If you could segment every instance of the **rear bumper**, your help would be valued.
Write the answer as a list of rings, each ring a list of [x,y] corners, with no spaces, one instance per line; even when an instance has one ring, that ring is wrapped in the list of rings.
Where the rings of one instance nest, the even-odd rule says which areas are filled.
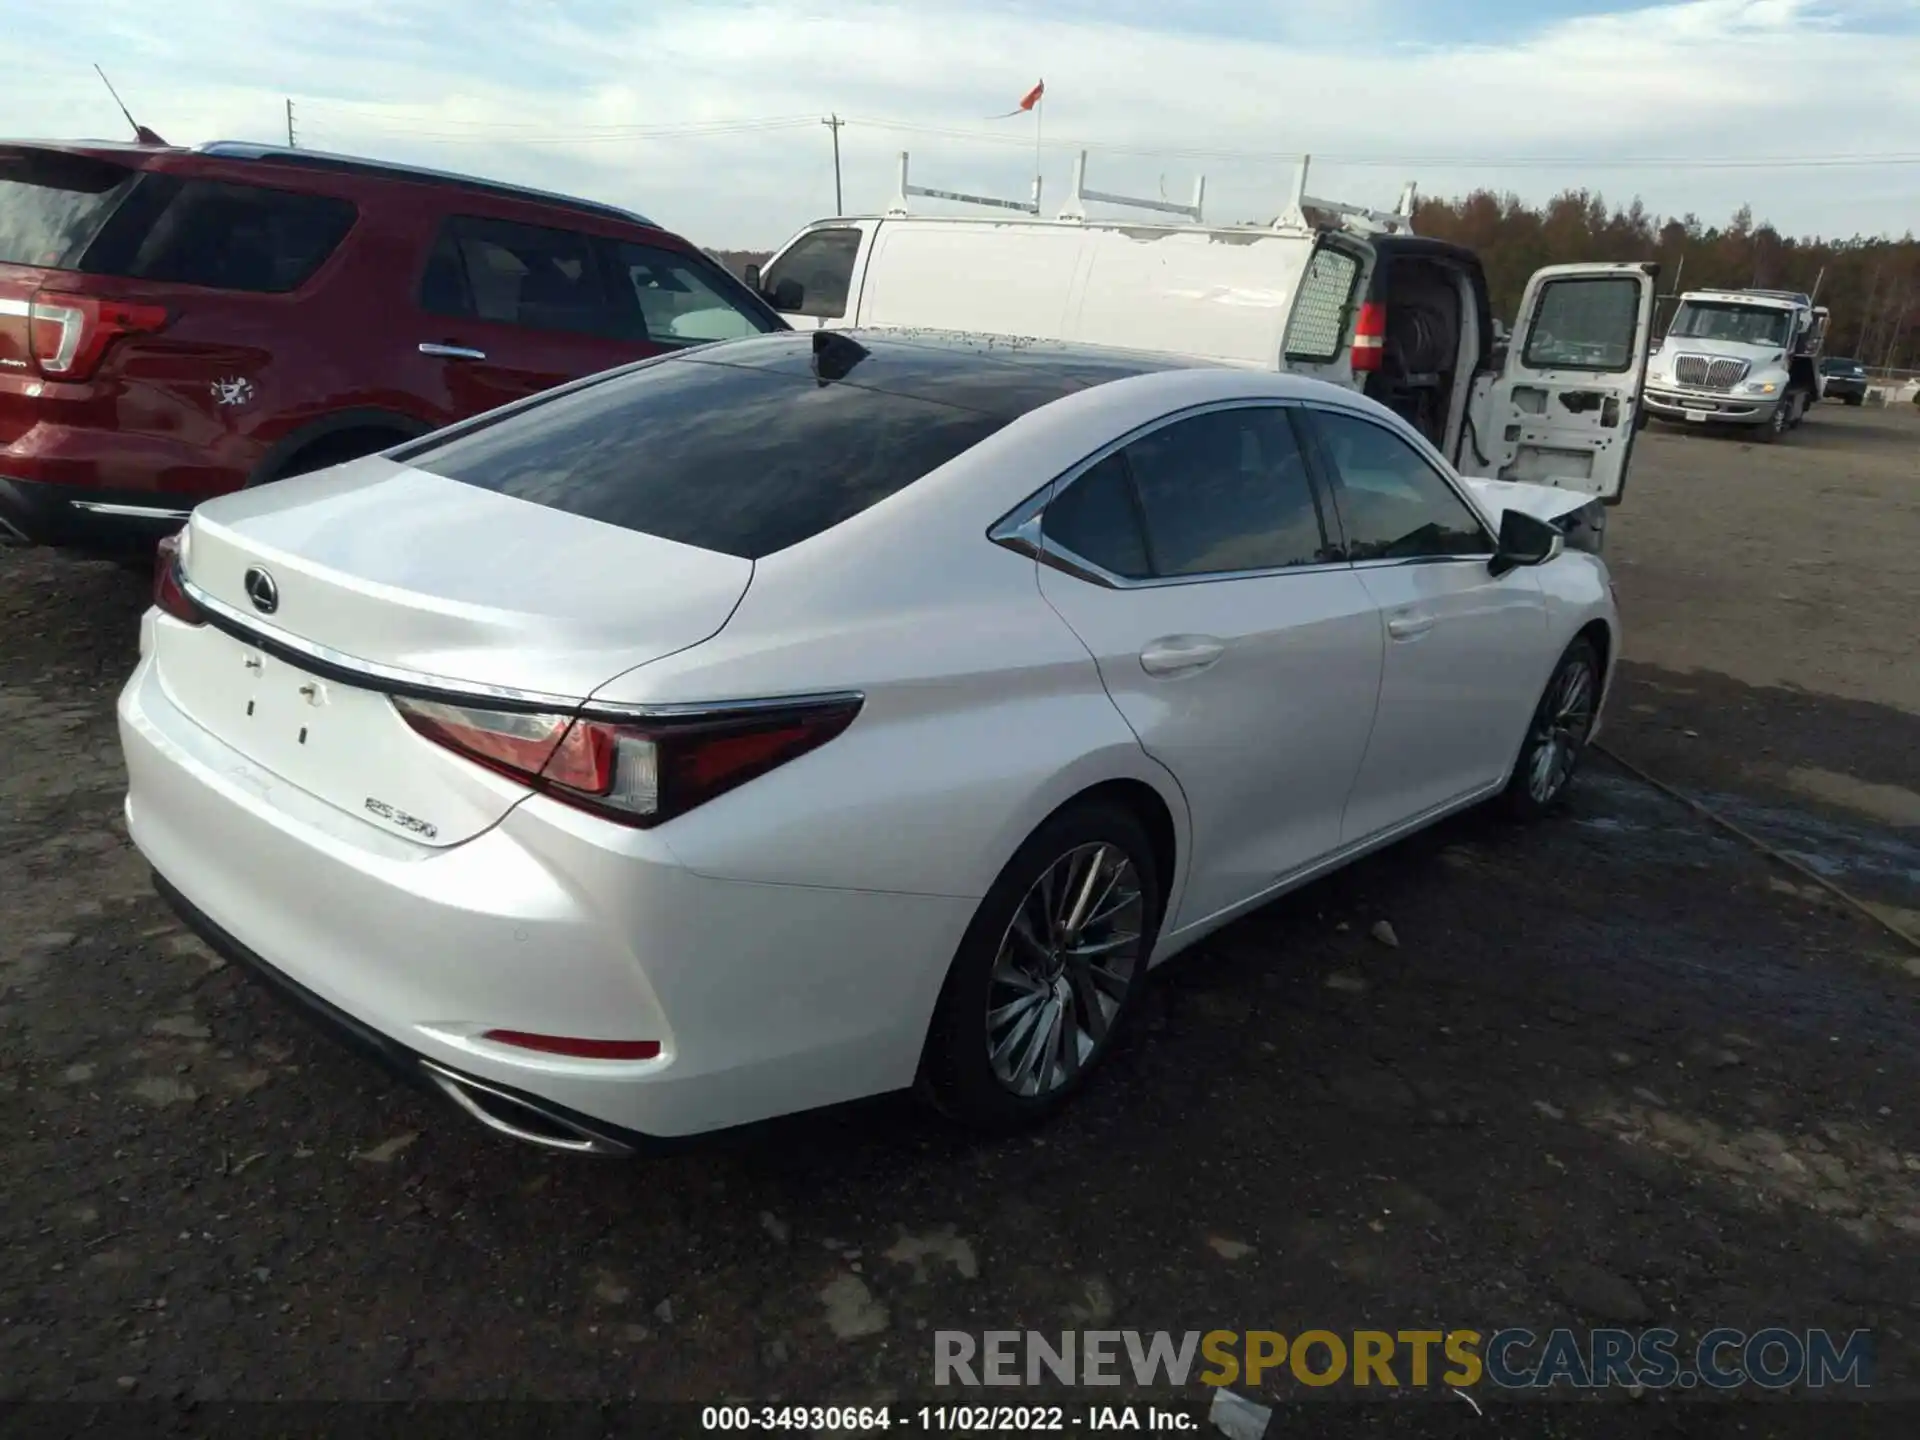
[[[658,832],[627,830],[535,795],[471,840],[438,849],[389,832],[288,784],[205,730],[173,704],[151,658],[151,638],[118,703],[129,780],[128,831],[193,929],[404,1074],[436,1084],[467,1108],[475,1085],[620,1147],[639,1149],[639,1137],[686,1137],[911,1085],[935,999],[975,902],[948,898],[711,879],[683,868]],[[660,1056],[644,1061],[588,1061],[516,1049],[483,1038],[493,1028],[552,1035],[659,1040]]]
[[[112,491],[23,480],[0,473],[0,540],[104,553],[128,553],[151,548],[159,538],[180,528],[190,513],[193,499],[150,491]]]
[[[453,1068],[430,1062],[398,1041],[374,1029],[287,976],[229,934],[155,870],[154,887],[185,925],[219,955],[244,969],[291,1008],[345,1047],[379,1064],[407,1084],[458,1100],[487,1125],[515,1137],[576,1153],[616,1157],[681,1148],[673,1142],[627,1130],[567,1110],[550,1101],[485,1082]]]
[[[1644,403],[1649,412],[1664,419],[1688,421],[1697,419],[1722,424],[1763,424],[1770,418],[1778,402],[1778,397],[1733,395],[1728,393],[1699,393],[1649,387],[1644,391]]]

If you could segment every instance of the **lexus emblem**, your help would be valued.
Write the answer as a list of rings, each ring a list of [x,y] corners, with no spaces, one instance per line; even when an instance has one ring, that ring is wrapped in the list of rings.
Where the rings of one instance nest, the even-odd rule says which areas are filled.
[[[257,566],[247,569],[243,578],[243,587],[254,608],[262,614],[272,614],[277,610],[279,599],[277,584],[269,573]]]

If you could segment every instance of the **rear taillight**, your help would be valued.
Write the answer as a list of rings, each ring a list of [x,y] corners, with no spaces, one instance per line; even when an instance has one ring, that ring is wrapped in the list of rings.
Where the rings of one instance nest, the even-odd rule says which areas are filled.
[[[175,619],[197,627],[205,623],[205,617],[199,608],[187,594],[182,583],[184,551],[180,533],[163,537],[157,544],[154,566],[152,602],[155,607]]]
[[[516,713],[394,696],[393,703],[406,722],[424,737],[573,806],[636,827],[660,824],[825,744],[846,729],[862,707],[858,697],[835,697],[707,710],[689,716],[620,722],[548,713]]]
[[[1365,302],[1361,307],[1357,319],[1351,351],[1350,369],[1355,372],[1378,371],[1382,365],[1386,325],[1386,310],[1384,304]]]
[[[169,315],[163,307],[40,290],[29,303],[28,326],[32,356],[42,374],[52,379],[79,380],[91,375],[112,343],[123,335],[153,333],[165,326]]]

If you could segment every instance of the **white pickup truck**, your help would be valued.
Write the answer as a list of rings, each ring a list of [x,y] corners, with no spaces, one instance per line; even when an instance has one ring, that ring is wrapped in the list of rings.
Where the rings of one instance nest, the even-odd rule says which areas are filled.
[[[1770,443],[1800,424],[1808,411],[1823,397],[1825,381],[1819,362],[1829,314],[1801,292],[1750,290],[1696,290],[1683,295],[1651,363],[1646,389],[1647,412],[1666,421],[1753,426],[1761,439]]]
[[[1391,213],[1309,197],[1303,159],[1289,205],[1269,224],[1220,225],[1203,221],[1204,177],[1189,205],[1086,190],[1084,154],[1057,215],[1042,217],[1038,199],[1009,201],[911,185],[903,153],[896,196],[883,214],[820,220],[802,229],[749,281],[796,327],[926,328],[1110,345],[1307,374],[1362,391],[1408,418],[1464,476],[1554,484],[1612,504],[1620,498],[1637,429],[1652,328],[1657,267],[1647,262],[1549,266],[1531,276],[1510,341],[1499,343],[1480,257],[1468,248],[1412,234],[1413,187]],[[926,197],[998,210],[993,214],[915,214],[909,200]],[[1161,212],[1149,220],[1088,217],[1087,202]]]

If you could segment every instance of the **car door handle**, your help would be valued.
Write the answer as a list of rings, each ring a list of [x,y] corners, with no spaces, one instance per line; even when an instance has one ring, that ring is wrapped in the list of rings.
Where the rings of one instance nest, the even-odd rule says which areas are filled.
[[[460,360],[483,361],[487,358],[484,351],[468,347],[432,342],[421,342],[417,350],[423,355]]]
[[[1413,639],[1433,629],[1437,622],[1436,617],[1431,614],[1422,612],[1401,612],[1390,617],[1387,626],[1389,635],[1396,640]]]
[[[1162,638],[1150,643],[1140,653],[1140,664],[1149,675],[1166,676],[1197,672],[1209,666],[1219,659],[1225,650],[1225,643],[1213,637],[1197,635],[1177,635]]]

